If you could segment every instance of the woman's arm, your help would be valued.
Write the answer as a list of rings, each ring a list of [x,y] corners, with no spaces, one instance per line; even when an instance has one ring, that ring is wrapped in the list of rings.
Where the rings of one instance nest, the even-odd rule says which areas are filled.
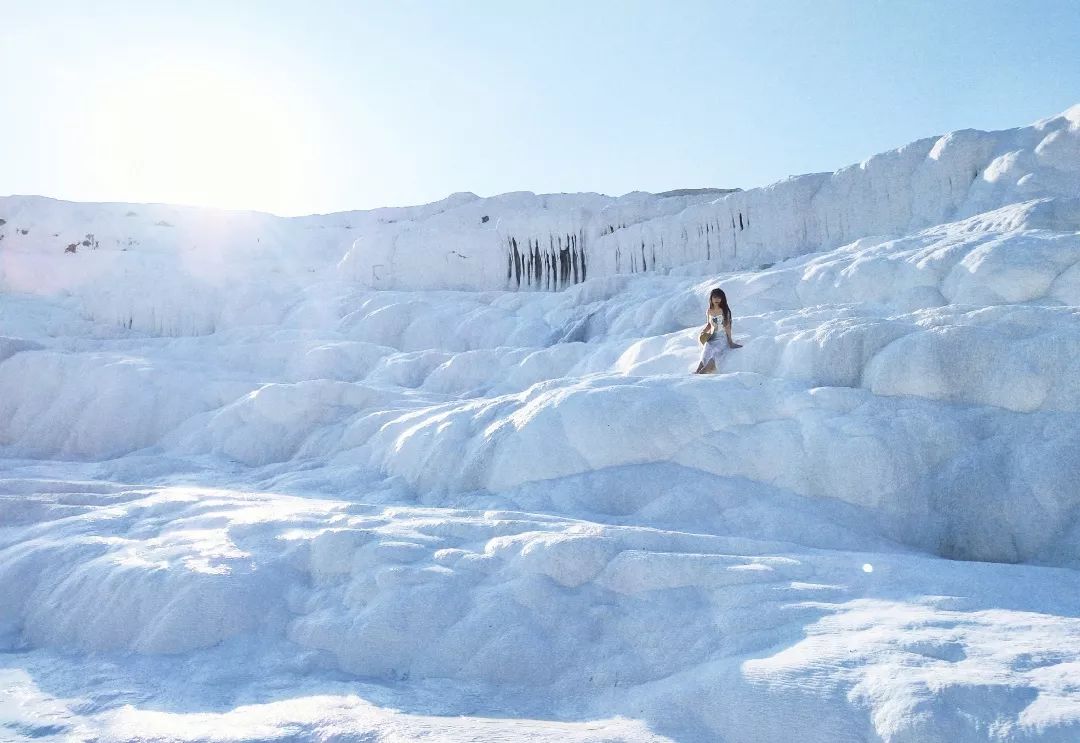
[[[713,338],[715,331],[712,323],[712,319],[708,308],[706,311],[706,324],[699,333],[699,343],[703,345]]]
[[[723,326],[723,327],[727,340],[729,348],[739,348],[743,345],[734,342],[732,335],[732,323],[730,317],[726,317]]]

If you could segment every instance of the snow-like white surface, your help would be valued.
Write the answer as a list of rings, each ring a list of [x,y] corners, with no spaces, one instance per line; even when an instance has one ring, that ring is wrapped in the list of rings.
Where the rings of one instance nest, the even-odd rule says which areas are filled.
[[[718,740],[891,741],[1076,740],[1080,734],[1080,106],[1060,116],[1010,132],[962,132],[916,143],[850,168],[735,194],[454,196],[435,205],[290,219],[155,205],[71,204],[27,196],[0,199],[0,711],[0,733],[18,737],[111,740]],[[717,284],[729,294],[739,342],[714,376],[692,376],[706,295]]]

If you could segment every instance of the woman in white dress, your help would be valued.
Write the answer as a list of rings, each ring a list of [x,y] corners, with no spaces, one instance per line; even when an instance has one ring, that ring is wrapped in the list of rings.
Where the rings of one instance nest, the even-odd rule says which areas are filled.
[[[732,315],[727,303],[726,294],[719,288],[715,288],[710,292],[706,324],[699,334],[699,342],[703,345],[700,361],[695,373],[699,374],[716,372],[718,362],[727,348],[740,348],[741,344],[735,343],[732,337]],[[722,337],[720,332],[721,328],[723,332]]]

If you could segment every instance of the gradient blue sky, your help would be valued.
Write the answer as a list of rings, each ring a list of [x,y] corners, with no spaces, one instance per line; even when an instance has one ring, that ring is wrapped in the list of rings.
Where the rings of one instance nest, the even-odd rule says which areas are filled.
[[[1024,125],[1080,102],[1080,0],[893,2],[849,1],[785,2],[450,2],[20,2],[0,1],[0,194],[32,193],[85,201],[161,201],[264,210],[287,215],[428,202],[465,189],[485,196],[512,190],[624,192],[707,186],[753,188],[793,174],[834,169],[917,138],[965,127],[992,129]]]

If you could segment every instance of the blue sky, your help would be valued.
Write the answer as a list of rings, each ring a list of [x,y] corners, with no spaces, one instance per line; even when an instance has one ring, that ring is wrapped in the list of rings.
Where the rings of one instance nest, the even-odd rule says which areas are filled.
[[[1064,0],[957,2],[568,2],[154,2],[0,2],[5,31],[0,56],[0,194],[35,193],[76,200],[166,201],[297,214],[426,202],[466,189],[486,196],[511,190],[624,192],[707,186],[753,188],[796,173],[831,170],[917,138],[961,128],[993,129],[1024,125],[1080,102],[1080,1]]]

